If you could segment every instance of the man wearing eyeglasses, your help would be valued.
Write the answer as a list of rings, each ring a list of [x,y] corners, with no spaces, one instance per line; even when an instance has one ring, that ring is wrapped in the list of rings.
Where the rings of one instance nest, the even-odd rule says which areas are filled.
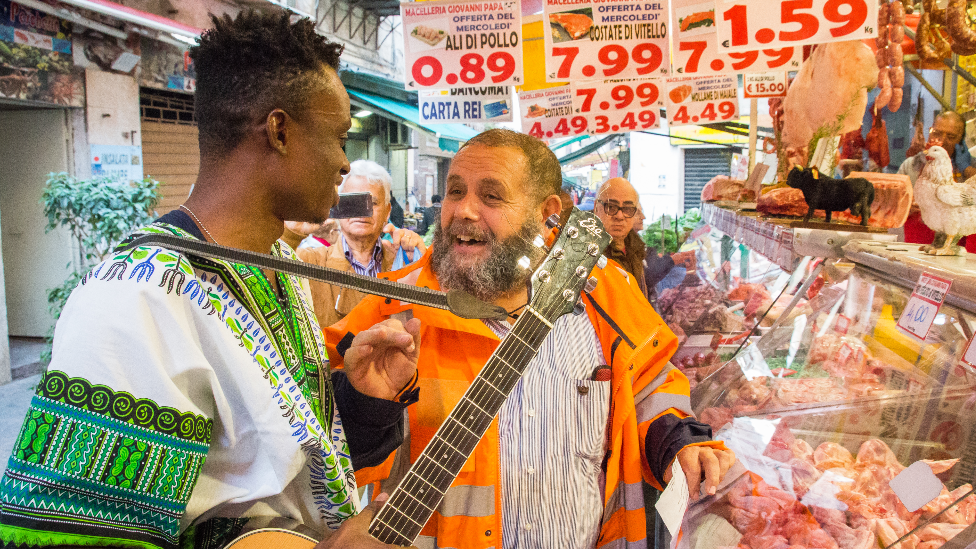
[[[634,218],[638,211],[639,205],[638,194],[630,182],[622,178],[611,178],[599,188],[595,202],[594,212],[603,223],[612,240],[604,252],[605,256],[615,261],[625,270],[634,277],[644,296],[648,296],[644,275],[645,244],[634,229]]]
[[[947,111],[937,115],[931,128],[925,147],[927,149],[932,146],[940,146],[948,152],[952,162],[955,181],[963,181],[976,175],[976,169],[973,165],[974,162],[964,142],[965,132],[965,121],[962,116],[953,111]],[[898,173],[908,175],[914,184],[926,162],[924,150],[904,161],[899,168]]]
[[[948,152],[952,162],[954,179],[958,182],[968,179],[976,174],[976,169],[973,165],[973,160],[964,142],[965,132],[965,120],[955,111],[947,111],[937,115],[931,128],[925,147],[940,146]],[[904,241],[909,243],[930,244],[934,241],[935,233],[923,223],[918,207],[913,205],[911,212],[903,227]],[[898,169],[899,174],[908,175],[913,186],[926,162],[925,150],[905,160]],[[966,238],[959,244],[965,246],[969,252],[976,251],[976,239]]]

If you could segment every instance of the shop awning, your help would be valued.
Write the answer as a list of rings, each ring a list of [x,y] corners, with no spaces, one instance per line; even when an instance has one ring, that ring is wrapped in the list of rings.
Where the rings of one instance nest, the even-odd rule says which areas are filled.
[[[376,95],[353,89],[347,89],[353,104],[365,109],[378,109],[416,130],[434,134],[439,138],[439,148],[444,151],[457,152],[461,143],[468,140],[479,133],[475,130],[461,124],[439,124],[421,123],[419,111],[417,106]]]
[[[616,139],[618,135],[614,134],[601,139],[585,146],[560,158],[558,162],[562,165],[568,164],[585,156],[597,150],[604,145]]]

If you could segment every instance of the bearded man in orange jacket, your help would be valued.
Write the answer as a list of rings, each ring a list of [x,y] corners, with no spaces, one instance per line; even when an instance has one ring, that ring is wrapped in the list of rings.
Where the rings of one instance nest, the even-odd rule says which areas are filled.
[[[586,314],[560,316],[441,503],[415,543],[418,547],[472,549],[523,547],[581,548],[639,546],[647,539],[641,479],[660,489],[670,480],[671,464],[676,460],[688,479],[691,495],[696,498],[701,484],[711,494],[736,458],[719,442],[711,441],[711,429],[692,417],[687,378],[668,363],[678,341],[642,295],[632,276],[612,262],[594,272],[599,284],[584,299]],[[441,290],[460,289],[517,315],[527,303],[530,272],[516,265],[521,256],[540,257],[531,240],[546,231],[544,220],[560,211],[561,168],[555,156],[539,139],[499,128],[483,133],[468,141],[452,161],[433,245],[422,260],[387,277],[404,283]],[[381,466],[356,471],[359,484],[379,482],[383,491],[391,492],[434,435],[511,326],[495,320],[465,320],[445,311],[371,296],[326,332],[332,365],[341,366],[345,352],[361,352],[350,345],[354,335],[388,319],[419,318],[421,328],[418,370],[419,403],[408,409],[409,429],[403,445]]]

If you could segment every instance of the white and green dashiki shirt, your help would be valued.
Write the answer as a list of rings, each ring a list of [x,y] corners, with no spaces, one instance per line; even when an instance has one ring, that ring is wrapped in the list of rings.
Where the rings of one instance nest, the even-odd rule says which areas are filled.
[[[39,386],[0,485],[0,546],[118,546],[150,548],[221,547],[246,526],[303,526],[325,535],[357,510],[355,481],[344,431],[333,401],[331,387],[318,387],[330,381],[324,341],[312,310],[306,280],[280,274],[278,279],[288,303],[282,303],[259,268],[188,256],[156,247],[141,247],[113,256],[87,273],[70,297],[57,325],[52,361]],[[135,234],[155,232],[193,238],[183,230],[159,222]],[[273,256],[295,258],[288,246],[277,242]]]

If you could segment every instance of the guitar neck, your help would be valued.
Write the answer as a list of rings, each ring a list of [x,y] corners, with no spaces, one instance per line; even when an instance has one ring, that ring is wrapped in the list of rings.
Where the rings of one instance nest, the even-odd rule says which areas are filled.
[[[431,440],[370,525],[369,532],[381,542],[404,546],[411,545],[442,500],[446,492],[488,428],[545,338],[552,329],[552,322],[528,306]]]

